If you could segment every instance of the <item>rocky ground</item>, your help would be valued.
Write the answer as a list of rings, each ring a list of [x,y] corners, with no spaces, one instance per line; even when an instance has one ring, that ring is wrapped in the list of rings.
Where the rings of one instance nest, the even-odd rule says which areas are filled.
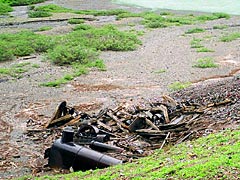
[[[222,19],[201,24],[176,27],[170,27],[162,29],[148,30],[139,25],[139,19],[133,18],[116,21],[111,17],[106,18],[100,17],[99,21],[89,22],[99,25],[107,23],[117,24],[122,28],[134,28],[138,30],[144,30],[145,34],[141,38],[143,44],[137,50],[129,52],[104,52],[100,55],[107,67],[107,71],[102,72],[93,69],[89,74],[81,76],[68,83],[58,88],[43,87],[38,84],[60,77],[64,73],[70,70],[68,67],[57,67],[52,65],[46,61],[42,61],[43,57],[40,55],[35,55],[28,57],[20,58],[14,61],[1,63],[0,67],[7,67],[20,62],[38,63],[39,68],[29,68],[28,72],[24,73],[22,78],[18,79],[6,76],[0,76],[1,101],[0,108],[1,151],[0,160],[0,178],[7,178],[31,173],[31,167],[35,167],[42,163],[43,152],[46,144],[52,144],[46,137],[46,142],[42,144],[38,144],[24,134],[29,124],[39,126],[44,125],[51,116],[57,106],[61,101],[66,100],[70,105],[78,107],[79,110],[86,112],[96,112],[105,107],[112,107],[116,106],[120,103],[130,101],[135,102],[157,98],[161,97],[161,95],[170,93],[169,85],[177,81],[184,82],[194,82],[192,88],[171,95],[179,99],[189,98],[204,103],[203,100],[207,98],[209,103],[220,97],[223,99],[229,96],[234,97],[234,105],[221,107],[218,113],[212,115],[216,119],[230,119],[227,124],[234,124],[239,123],[240,116],[239,103],[240,82],[239,78],[240,62],[240,39],[228,43],[220,42],[219,39],[222,35],[232,32],[239,32],[239,16],[235,16],[227,20]],[[47,1],[71,8],[98,9],[118,8],[119,6],[103,0],[100,7],[98,3],[82,1],[60,1]],[[218,68],[201,69],[192,67],[196,59],[206,56],[213,57],[219,66]],[[194,38],[204,38],[203,44],[208,48],[213,49],[215,52],[201,53],[197,53],[196,50],[190,47],[190,41]],[[61,22],[61,24],[55,24],[53,29],[49,33],[64,33],[72,29],[68,25]],[[195,27],[199,27],[207,29],[204,33],[196,34],[184,35],[185,31]],[[31,27],[1,27],[1,32],[23,28],[35,28],[42,25],[33,23]],[[213,25],[220,25],[221,23],[229,27],[223,30],[213,29]],[[135,11],[139,11],[139,9],[121,6],[121,8],[130,9]],[[217,129],[225,128],[224,124]],[[165,71],[161,73],[157,73],[161,70]],[[217,93],[222,94],[217,97]]]

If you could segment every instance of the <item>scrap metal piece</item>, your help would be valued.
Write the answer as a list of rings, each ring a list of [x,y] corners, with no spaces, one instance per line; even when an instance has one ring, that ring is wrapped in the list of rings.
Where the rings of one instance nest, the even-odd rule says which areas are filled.
[[[69,169],[72,167],[74,171],[81,170],[86,170],[100,168],[104,168],[113,165],[121,164],[123,162],[120,160],[112,157],[101,153],[73,143],[73,138],[71,129],[65,129],[62,138],[55,141],[50,149],[46,154],[49,158],[48,161],[48,165],[52,168],[56,168]]]

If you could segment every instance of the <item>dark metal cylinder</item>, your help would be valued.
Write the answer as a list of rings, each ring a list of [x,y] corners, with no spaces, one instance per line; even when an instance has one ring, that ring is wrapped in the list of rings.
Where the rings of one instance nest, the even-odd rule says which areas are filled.
[[[73,142],[74,131],[71,127],[67,127],[63,130],[62,134],[62,138],[61,139],[62,143],[66,143]]]

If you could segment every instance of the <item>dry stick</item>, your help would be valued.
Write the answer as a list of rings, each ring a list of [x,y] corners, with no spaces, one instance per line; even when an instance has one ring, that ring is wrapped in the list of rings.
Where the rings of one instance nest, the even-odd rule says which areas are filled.
[[[165,144],[167,140],[170,135],[170,133],[169,131],[161,146],[160,149],[162,149]]]
[[[190,133],[186,135],[186,136],[181,139],[177,141],[176,145],[181,143],[189,137],[193,132],[190,132]]]
[[[145,121],[146,119],[146,123],[154,129],[160,131],[159,128],[148,119],[146,117]]]
[[[168,123],[170,122],[168,114],[168,110],[166,106],[162,105],[160,105],[160,110],[162,110],[167,124]]]
[[[124,124],[124,123],[119,120],[117,120],[119,119],[110,112],[107,112],[107,115],[113,119],[117,124],[117,125],[122,131],[127,132],[128,132],[127,129],[128,131],[128,126]],[[123,129],[124,128],[126,129]]]
[[[69,122],[64,125],[69,126],[70,126],[75,124],[79,122],[81,118],[81,116],[79,116],[73,119]]]
[[[73,119],[72,115],[70,114],[63,116],[57,119],[51,121],[44,127],[47,128],[52,125],[60,122],[67,121],[71,121],[69,120]]]
[[[101,126],[111,132],[112,132],[112,128],[109,126],[103,123],[99,120],[97,120],[97,124],[100,126]]]
[[[177,106],[178,103],[172,98],[171,97],[167,95],[163,95],[162,98],[166,101],[167,101],[173,106]]]

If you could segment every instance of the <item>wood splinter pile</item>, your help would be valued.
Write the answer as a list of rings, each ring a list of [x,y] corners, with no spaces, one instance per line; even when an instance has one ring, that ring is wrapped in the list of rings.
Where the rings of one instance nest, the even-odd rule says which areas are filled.
[[[109,138],[102,139],[103,142],[109,145],[116,146],[122,149],[122,153],[116,152],[106,152],[113,156],[123,160],[128,161],[132,159],[149,155],[155,149],[163,148],[166,142],[174,144],[177,144],[192,137],[197,136],[199,130],[203,130],[207,131],[208,126],[201,126],[203,122],[200,117],[206,112],[215,107],[231,103],[231,100],[227,99],[221,102],[210,104],[205,106],[195,103],[187,102],[178,102],[165,94],[158,102],[136,105],[125,104],[114,109],[109,109],[107,108],[102,110],[96,115],[91,115],[81,112],[76,112],[74,108],[68,107],[65,101],[59,105],[52,119],[46,124],[45,128],[61,127],[72,126],[76,131],[75,143],[87,145],[88,140],[96,139],[97,135],[107,135]]]

